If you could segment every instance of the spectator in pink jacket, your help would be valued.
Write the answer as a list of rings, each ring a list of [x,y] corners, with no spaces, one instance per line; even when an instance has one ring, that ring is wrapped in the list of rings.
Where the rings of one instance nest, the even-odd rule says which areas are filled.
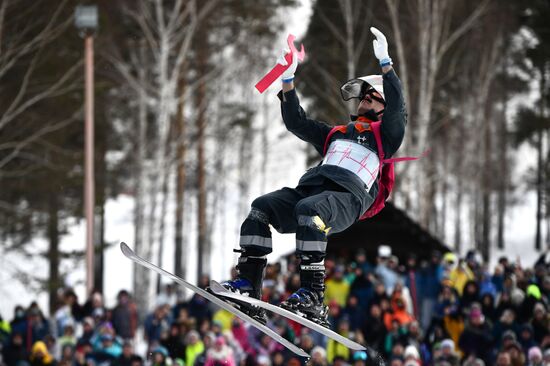
[[[233,352],[230,347],[226,345],[225,339],[222,335],[216,339],[216,340],[213,348],[207,351],[207,356],[205,366],[236,366],[234,358]]]

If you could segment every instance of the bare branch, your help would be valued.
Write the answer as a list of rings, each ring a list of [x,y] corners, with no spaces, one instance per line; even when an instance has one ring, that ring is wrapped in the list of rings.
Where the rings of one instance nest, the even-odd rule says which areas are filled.
[[[159,45],[155,36],[154,37],[154,32],[150,25],[150,13],[148,7],[140,7],[142,8],[139,13],[129,9],[126,9],[126,13],[133,19],[137,22],[152,50],[153,49],[158,49]]]
[[[166,33],[166,26],[164,16],[164,7],[161,0],[154,0],[155,2],[155,12],[157,25],[159,29],[159,33],[162,34]]]
[[[23,169],[19,170],[1,171],[0,169],[0,178],[18,178],[26,176],[35,171],[38,170],[39,166],[37,165],[31,165]],[[19,157],[21,158],[21,154]]]
[[[2,54],[3,44],[3,39],[4,23],[5,15],[7,7],[9,3],[9,0],[4,0],[0,5],[0,55]]]
[[[329,73],[316,62],[313,60],[312,65],[316,71],[320,73],[323,77],[326,80],[332,85],[339,86],[339,81],[335,79],[333,75]],[[327,93],[321,93],[320,96],[330,105],[337,110],[341,111],[344,116],[347,112],[346,108],[341,104],[336,101],[339,100],[332,97]],[[312,84],[314,88],[317,88],[317,90],[322,90],[315,81],[310,79],[311,80],[307,80],[308,84]]]
[[[13,147],[13,151],[6,156],[0,160],[0,170],[4,167],[10,162],[17,158],[20,152],[26,147],[41,137],[47,134],[63,128],[77,120],[75,113],[74,115],[66,119],[54,124],[47,125],[40,129],[30,136],[23,140],[16,143]]]
[[[7,63],[0,62],[3,65],[0,69],[0,78],[22,57],[34,51],[38,47],[39,49],[56,38],[70,25],[72,21],[70,18],[66,20],[59,25],[55,26],[58,17],[66,4],[67,0],[64,0],[58,7],[43,30],[38,33],[34,38],[29,41],[24,43],[20,46],[4,51],[1,55],[3,59],[7,60]],[[31,28],[25,28],[28,30]]]
[[[174,6],[169,15],[169,21],[168,19],[167,29],[172,30],[176,29],[178,26],[178,20],[182,20],[179,17],[180,11],[181,13],[182,2],[181,0],[177,0],[174,4]]]
[[[368,8],[365,4],[366,9],[367,10],[365,10],[368,16],[361,24],[362,24],[361,32],[358,43],[357,44],[357,51],[355,57],[354,63],[357,65],[359,62],[360,55],[363,53],[363,50],[366,44],[367,44],[367,40],[370,33],[370,29],[369,24],[371,24],[372,16],[372,12],[368,12]],[[370,0],[369,2],[369,6],[371,4]],[[356,12],[359,13],[359,11]]]
[[[197,16],[196,19],[192,19],[191,23],[185,33],[185,37],[183,41],[180,46],[174,65],[172,69],[171,80],[177,80],[181,69],[181,66],[187,54],[191,44],[192,39],[194,36],[195,30],[199,22],[204,18],[208,16],[219,0],[210,0],[202,6],[201,10]]]
[[[61,89],[65,84],[82,65],[83,61],[81,60],[73,65],[58,81],[39,93],[28,99],[9,114],[4,114],[0,119],[0,130],[22,113],[33,105],[39,102],[44,99],[52,97],[57,95]]]
[[[319,15],[321,19],[326,25],[330,31],[333,36],[340,42],[344,45],[346,44],[346,40],[341,34],[341,33],[331,20],[327,17],[323,11],[319,8]]]
[[[129,66],[126,62],[119,60],[121,59],[115,58],[111,53],[105,52],[104,56],[115,68],[129,85],[137,94],[142,91],[147,94],[148,88],[139,81],[138,78],[133,75],[130,70]],[[145,67],[139,65],[136,67]]]
[[[438,60],[440,60],[446,52],[457,40],[474,26],[476,22],[484,13],[490,2],[490,0],[483,0],[467,18],[462,22],[458,28],[454,30],[452,34],[444,41],[438,51],[437,56]]]

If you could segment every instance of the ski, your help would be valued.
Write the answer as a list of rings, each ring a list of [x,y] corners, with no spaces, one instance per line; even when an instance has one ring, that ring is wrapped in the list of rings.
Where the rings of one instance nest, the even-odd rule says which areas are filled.
[[[253,306],[257,306],[274,313],[295,321],[332,339],[340,343],[353,350],[366,350],[366,347],[347,338],[321,325],[307,319],[297,314],[277,306],[254,298],[231,292],[224,287],[219,283],[213,280],[210,283],[210,289],[216,294],[220,296],[247,303]]]
[[[134,262],[162,275],[170,278],[179,284],[205,298],[220,307],[232,313],[236,316],[249,323],[260,331],[269,336],[299,356],[309,359],[311,357],[306,352],[278,334],[271,329],[219,298],[173,274],[163,269],[136,255],[134,251],[123,242],[120,242],[120,249],[125,256]]]

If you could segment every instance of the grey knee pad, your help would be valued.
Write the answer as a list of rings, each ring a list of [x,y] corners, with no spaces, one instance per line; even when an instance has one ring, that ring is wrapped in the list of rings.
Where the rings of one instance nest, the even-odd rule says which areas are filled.
[[[252,207],[247,217],[247,219],[255,221],[257,221],[266,225],[269,225],[269,218],[267,214],[263,211],[255,207]]]

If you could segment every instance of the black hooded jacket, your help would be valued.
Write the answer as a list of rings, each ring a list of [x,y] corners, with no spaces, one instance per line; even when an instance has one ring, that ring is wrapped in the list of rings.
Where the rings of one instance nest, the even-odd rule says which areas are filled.
[[[333,134],[328,144],[326,140],[333,127],[326,123],[308,118],[305,112],[300,105],[296,90],[292,89],[284,94],[280,93],[282,116],[287,129],[301,139],[313,145],[318,153],[323,156],[325,146],[336,139],[356,140],[362,145],[376,152],[378,151],[374,135],[367,124],[359,122],[349,122],[345,132],[338,132]],[[384,154],[386,159],[392,157],[400,146],[404,137],[406,121],[406,111],[402,91],[401,83],[394,70],[383,75],[383,83],[386,105],[382,119],[381,128],[381,135]],[[358,176],[343,168],[332,165],[319,165],[308,170],[300,179],[299,186],[321,185],[327,178],[351,193],[362,202],[362,213],[368,209],[378,194],[378,183],[374,183],[368,192],[366,186]]]

